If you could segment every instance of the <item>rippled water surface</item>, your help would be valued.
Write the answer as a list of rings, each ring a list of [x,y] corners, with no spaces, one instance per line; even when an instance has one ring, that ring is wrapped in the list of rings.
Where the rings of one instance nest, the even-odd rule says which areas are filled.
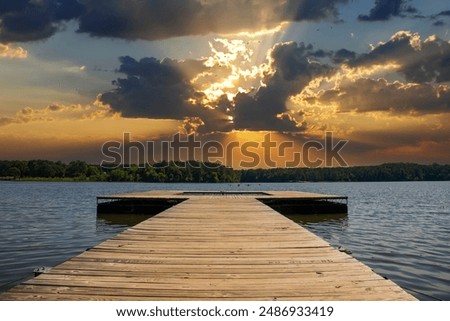
[[[72,183],[10,182],[0,182],[0,292],[20,281],[31,277],[33,268],[44,266],[53,266],[122,231],[136,221],[119,219],[112,222],[96,217],[96,196],[99,195],[155,189],[204,190],[296,190],[349,196],[349,215],[315,216],[294,215],[290,217],[337,247],[341,247],[382,275],[394,281],[421,300],[450,300],[450,182],[358,183],[305,183],[273,184],[196,184]]]

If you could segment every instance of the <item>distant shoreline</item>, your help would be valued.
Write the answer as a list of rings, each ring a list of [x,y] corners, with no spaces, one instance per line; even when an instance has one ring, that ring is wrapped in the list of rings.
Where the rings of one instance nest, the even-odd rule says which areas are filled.
[[[87,164],[83,161],[74,161],[67,164],[44,160],[33,160],[29,161],[0,161],[0,181],[81,182],[137,182],[160,183],[286,183],[293,182],[297,183],[306,182],[391,182],[414,181],[450,181],[450,164],[443,165],[439,164],[426,165],[410,163],[393,163],[371,166],[337,167],[333,168],[283,168],[238,170],[218,164],[197,162],[164,162],[142,166],[135,165],[102,167],[98,165]]]
[[[37,182],[60,183],[115,183],[139,183],[146,184],[150,183],[155,184],[227,184],[224,182],[156,182],[134,181],[98,181],[86,180],[64,179],[31,178],[15,179],[6,179],[0,178],[0,182]],[[228,182],[228,184],[270,184],[286,184],[293,183],[291,184],[314,183],[376,183],[403,182],[450,182],[450,179],[446,180],[423,180],[419,181],[415,180],[408,180],[374,181],[284,181],[286,182],[281,181],[271,182],[267,181],[249,182]]]

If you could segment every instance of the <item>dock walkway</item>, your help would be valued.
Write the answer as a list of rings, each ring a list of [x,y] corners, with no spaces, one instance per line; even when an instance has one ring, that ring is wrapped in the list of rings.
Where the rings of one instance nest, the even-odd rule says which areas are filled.
[[[368,267],[350,256],[335,249],[326,242],[264,204],[251,195],[219,195],[183,196],[186,200],[104,242],[89,250],[55,267],[48,272],[23,283],[0,295],[0,300],[200,300],[407,300],[416,300],[394,283],[376,274]]]

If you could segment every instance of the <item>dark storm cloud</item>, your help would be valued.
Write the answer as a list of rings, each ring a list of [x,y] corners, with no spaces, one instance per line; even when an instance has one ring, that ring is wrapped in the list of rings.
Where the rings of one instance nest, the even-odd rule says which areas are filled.
[[[121,112],[124,117],[143,117],[159,119],[182,119],[185,117],[195,115],[194,106],[187,101],[198,95],[190,83],[190,77],[182,72],[179,65],[184,64],[167,58],[161,61],[154,58],[144,58],[139,61],[127,56],[120,58],[121,65],[118,71],[126,75],[126,78],[119,78],[112,83],[117,87],[114,91],[102,94],[101,98],[102,102],[109,104],[114,111]]]
[[[431,20],[437,20],[433,23],[434,26],[443,26],[445,25],[444,21],[435,19],[446,18],[450,17],[450,10],[444,10],[446,11],[442,11],[437,14],[431,15]]]
[[[356,53],[348,50],[344,48],[337,51],[332,54],[331,58],[333,62],[339,64],[354,60],[356,57]]]
[[[292,0],[283,2],[268,0],[211,0],[207,1],[191,0],[163,0],[141,1],[105,0],[82,0],[88,10],[87,14],[81,17],[79,31],[88,33],[94,36],[152,40],[191,35],[203,35],[211,33],[233,33],[243,31],[259,30],[263,28],[272,28],[285,21],[292,21],[315,20],[336,17],[338,13],[336,5],[341,2],[346,4],[347,0]]]
[[[179,61],[169,59],[159,60],[155,58],[144,58],[138,61],[130,57],[126,56],[120,58],[121,65],[117,72],[125,74],[127,78],[119,78],[113,82],[117,89],[104,93],[100,97],[100,101],[111,106],[112,111],[121,113],[122,117],[131,118],[170,119],[182,120],[192,118],[200,118],[204,123],[204,130],[220,130],[227,131],[230,125],[222,109],[213,109],[203,106],[197,102],[204,98],[204,94],[197,91],[190,82],[193,77],[205,70],[202,61],[195,61],[191,60]]]
[[[357,58],[357,53],[344,48],[343,48],[336,51],[319,49],[311,53],[311,56],[317,58],[323,59],[324,58],[329,58],[330,62],[331,62],[338,65],[343,63],[347,64],[352,62],[353,61]]]
[[[0,42],[34,41],[48,38],[62,28],[62,23],[78,17],[84,13],[84,7],[76,0],[43,0],[39,1],[27,0],[0,0]]]
[[[363,78],[352,81],[348,81],[340,84],[339,88],[322,92],[318,100],[323,103],[338,103],[340,112],[354,111],[359,112],[382,111],[390,112],[394,114],[407,114],[411,113],[424,114],[429,114],[446,113],[450,112],[450,88],[444,85],[438,86],[434,86],[430,84],[403,84],[398,82],[390,83],[384,79],[380,79],[376,80]]]
[[[236,129],[241,130],[247,129],[256,131],[263,130],[289,132],[297,132],[305,130],[305,124],[300,123],[288,114],[286,114],[285,101],[280,97],[270,97],[270,90],[260,90],[255,98],[247,94],[238,94],[235,100],[234,124]]]
[[[375,5],[370,11],[369,15],[359,15],[358,18],[361,21],[383,21],[388,20],[392,17],[401,16],[406,13],[414,14],[418,12],[417,9],[407,4],[408,0],[376,0]]]
[[[272,64],[271,67],[274,72],[264,80],[265,86],[260,87],[256,93],[252,94],[239,94],[235,100],[235,124],[237,129],[269,130],[286,131],[300,131],[304,130],[306,125],[293,118],[288,112],[287,103],[288,98],[301,92],[315,77],[331,73],[332,67],[313,61],[314,53],[312,46],[290,42],[291,43],[276,44],[271,53]]]
[[[87,33],[93,36],[122,38],[131,40],[136,39],[152,40],[191,35],[203,35],[211,33],[233,33],[243,31],[257,31],[263,28],[273,28],[283,22],[308,20],[333,19],[338,15],[337,5],[341,3],[347,3],[349,0],[294,0],[282,1],[260,0],[103,0],[0,0],[0,42],[30,41],[48,38],[63,27],[63,22],[77,18],[79,25],[79,32]]]
[[[433,26],[438,26],[438,27],[446,25],[445,24],[443,21],[439,20],[435,22],[434,21]]]
[[[379,45],[373,49],[370,53],[361,55],[349,63],[350,66],[356,67],[360,66],[381,65],[393,62],[399,65],[398,72],[402,73],[408,81],[420,83],[427,82],[445,82],[450,81],[450,47],[450,43],[439,38],[435,37],[430,37],[424,41],[420,40],[419,35],[406,32],[398,32],[387,42]]]
[[[431,18],[434,19],[440,17],[449,17],[450,15],[450,10],[446,10],[442,11],[437,14],[432,15]]]
[[[89,33],[94,36],[105,37],[113,37],[129,39],[145,39],[150,40],[189,35],[189,31],[202,13],[202,6],[197,0],[186,0],[182,1],[172,0],[136,1],[110,0],[82,0],[87,9],[87,13],[80,18],[79,32]]]

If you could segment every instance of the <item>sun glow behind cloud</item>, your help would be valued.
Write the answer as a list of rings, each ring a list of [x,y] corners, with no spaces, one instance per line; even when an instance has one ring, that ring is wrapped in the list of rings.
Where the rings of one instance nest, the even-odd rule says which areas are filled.
[[[192,80],[193,84],[203,91],[206,96],[204,103],[216,101],[221,97],[225,95],[231,102],[238,93],[248,93],[263,85],[262,80],[265,74],[270,73],[270,68],[268,62],[268,55],[271,48],[278,43],[288,29],[290,24],[286,22],[282,22],[274,28],[250,32],[243,32],[215,37],[213,40],[209,41],[210,55],[205,57],[204,65],[213,70],[201,74]]]
[[[216,38],[213,42],[209,42],[211,54],[203,64],[211,70],[198,75],[192,82],[193,84],[203,91],[206,96],[205,102],[209,102],[216,101],[225,95],[231,102],[239,92],[247,92],[259,84],[260,80],[267,70],[267,65],[263,64],[257,65],[254,56],[255,52],[254,48],[256,47],[254,43],[240,39],[234,39]]]

